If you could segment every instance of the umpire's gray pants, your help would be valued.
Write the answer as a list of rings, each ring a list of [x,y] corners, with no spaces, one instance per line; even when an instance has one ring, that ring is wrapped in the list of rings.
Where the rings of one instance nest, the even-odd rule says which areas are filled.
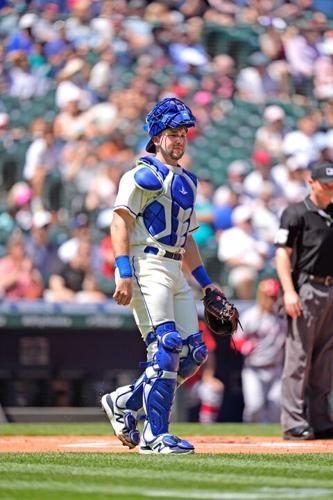
[[[303,305],[302,315],[295,319],[289,318],[284,367],[282,379],[281,406],[281,422],[284,431],[300,425],[311,425],[315,431],[325,430],[333,426],[332,416],[330,406],[330,395],[333,378],[333,286],[329,287],[311,283],[306,283],[301,286],[299,293]]]

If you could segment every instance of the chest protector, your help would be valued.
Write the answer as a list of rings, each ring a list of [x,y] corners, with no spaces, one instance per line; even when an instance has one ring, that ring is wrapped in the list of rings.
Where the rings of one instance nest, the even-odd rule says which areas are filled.
[[[180,174],[174,172],[154,157],[148,156],[141,158],[138,162],[138,166],[142,166],[135,172],[135,182],[140,189],[156,193],[156,196],[151,199],[146,205],[140,215],[143,219],[144,226],[152,237],[161,244],[176,247],[184,247],[190,225],[191,216],[194,208],[194,203],[197,184],[197,180],[196,176],[183,169]]]

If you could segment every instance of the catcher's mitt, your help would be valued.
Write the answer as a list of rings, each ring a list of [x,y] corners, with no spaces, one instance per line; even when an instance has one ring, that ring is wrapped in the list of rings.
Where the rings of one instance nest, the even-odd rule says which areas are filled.
[[[236,332],[239,321],[239,313],[235,306],[228,301],[220,290],[213,288],[207,288],[203,299],[205,320],[208,326],[214,333],[222,336],[227,335],[231,335]]]

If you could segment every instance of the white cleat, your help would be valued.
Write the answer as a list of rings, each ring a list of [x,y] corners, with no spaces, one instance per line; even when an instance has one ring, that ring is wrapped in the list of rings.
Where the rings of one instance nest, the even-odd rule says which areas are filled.
[[[161,454],[194,454],[194,446],[186,440],[181,439],[176,436],[169,434],[162,434],[150,443],[146,443],[142,438],[139,450],[140,454],[154,454],[152,453]]]
[[[120,408],[117,404],[117,391],[104,395],[101,400],[101,404],[105,412],[109,419],[115,434],[124,446],[128,446],[131,450],[138,445],[140,440],[140,434],[137,428],[137,420],[131,411]]]

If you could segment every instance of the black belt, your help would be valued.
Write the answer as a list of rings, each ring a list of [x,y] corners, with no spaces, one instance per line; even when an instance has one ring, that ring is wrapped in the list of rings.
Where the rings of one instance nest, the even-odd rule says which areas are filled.
[[[306,274],[308,281],[326,286],[333,286],[333,276],[329,275],[325,276],[316,276],[311,274],[303,273]]]
[[[165,257],[170,259],[178,261],[182,259],[182,254],[180,253],[175,253],[167,251],[165,251],[165,253],[160,256]],[[145,253],[148,253],[156,255],[159,253],[159,249],[155,247],[147,246],[144,250]]]

